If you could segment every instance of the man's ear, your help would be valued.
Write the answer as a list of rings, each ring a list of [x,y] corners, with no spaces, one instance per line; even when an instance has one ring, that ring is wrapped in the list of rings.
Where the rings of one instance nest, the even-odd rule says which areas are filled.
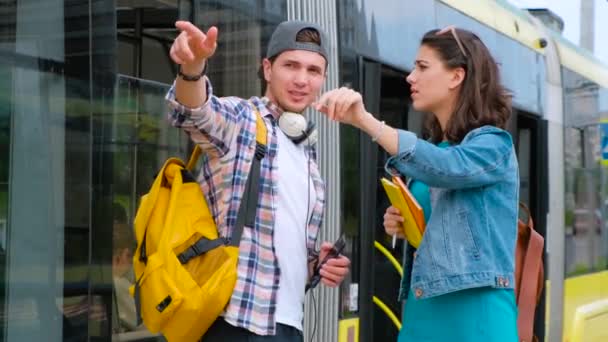
[[[450,80],[449,89],[453,90],[454,89],[455,89],[463,83],[466,76],[466,72],[463,67],[458,67],[452,70],[451,71],[452,75]]]
[[[264,75],[265,82],[269,82],[271,78],[272,69],[271,71],[272,64],[268,58],[264,58],[262,62],[262,66]]]

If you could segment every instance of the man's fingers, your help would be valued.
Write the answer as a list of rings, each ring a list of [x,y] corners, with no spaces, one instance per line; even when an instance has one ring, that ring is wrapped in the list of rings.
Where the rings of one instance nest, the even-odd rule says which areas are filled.
[[[319,260],[323,260],[325,257],[329,252],[332,249],[333,245],[332,243],[325,241],[327,242],[323,242],[320,248],[319,256]]]
[[[194,39],[203,40],[205,39],[205,35],[198,27],[191,23],[187,21],[177,21],[175,25],[180,31],[185,31],[188,35]]]
[[[176,64],[180,64],[180,65],[184,64],[184,61],[176,55],[176,53],[174,47],[172,47],[170,53],[170,55],[172,59]]]
[[[342,255],[337,256],[339,257],[329,259],[324,265],[323,267],[337,267],[345,269],[348,273],[348,267],[350,264],[350,260],[346,257]]]
[[[333,245],[332,243],[326,241],[322,243],[320,248],[322,252],[323,251],[327,252],[332,249]]]
[[[181,35],[176,39],[175,43],[177,46],[177,56],[185,62],[190,62],[194,59],[194,55],[191,50],[189,45],[187,37],[183,35]]]
[[[322,277],[322,278],[330,281],[336,283],[340,282],[342,278],[338,275],[331,273],[327,271],[322,270],[321,269],[320,274]]]
[[[203,43],[204,47],[209,51],[214,51],[216,47],[216,45],[218,34],[218,29],[214,26],[213,26],[207,31],[206,38]]]
[[[336,267],[330,266],[326,265],[324,265],[320,272],[320,274],[322,277],[337,283],[341,282],[348,272],[348,268],[342,267]]]
[[[325,286],[333,288],[337,287],[338,285],[337,283],[326,278],[321,278],[321,281]]]
[[[189,47],[187,51],[192,54],[192,62],[194,59],[207,58],[214,54],[217,45],[218,29],[215,27],[211,27],[205,35],[198,27],[187,21],[177,21],[175,26],[183,32],[179,35],[185,36],[184,41]],[[186,56],[178,53],[178,54],[183,60]]]
[[[208,58],[213,55],[216,49],[217,45],[217,41],[218,31],[216,27],[211,27],[203,39],[195,39],[191,40],[191,44],[195,49],[197,57]]]

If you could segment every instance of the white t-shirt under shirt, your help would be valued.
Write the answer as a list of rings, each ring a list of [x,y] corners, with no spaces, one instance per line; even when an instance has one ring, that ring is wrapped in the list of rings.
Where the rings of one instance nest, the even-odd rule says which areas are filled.
[[[305,286],[308,275],[307,266],[306,227],[316,199],[316,194],[308,168],[308,158],[303,145],[299,146],[294,144],[281,130],[277,128],[278,146],[277,156],[278,174],[278,181],[277,206],[274,229],[274,246],[280,269],[280,279],[279,290],[277,295],[276,322],[291,326],[302,331],[303,311],[305,292]]]

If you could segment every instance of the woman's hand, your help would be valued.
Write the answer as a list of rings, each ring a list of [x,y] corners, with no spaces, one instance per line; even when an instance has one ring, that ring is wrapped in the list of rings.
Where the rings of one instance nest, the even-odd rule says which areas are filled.
[[[393,236],[395,235],[399,238],[405,238],[403,231],[402,224],[404,220],[399,211],[396,207],[390,206],[386,211],[384,217],[384,227],[387,234]]]
[[[343,87],[341,88],[332,90],[323,94],[319,100],[314,105],[315,109],[326,115],[329,119],[343,123],[349,124],[359,128],[361,128],[361,123],[366,115],[371,115],[366,110],[360,93],[348,88]]]
[[[332,90],[322,95],[320,99],[313,105],[315,109],[326,115],[329,119],[351,125],[365,132],[371,137],[373,142],[376,142],[384,148],[391,156],[398,152],[398,146],[399,138],[397,130],[376,119],[373,115],[366,110],[361,94],[351,89],[342,87],[342,88]]]

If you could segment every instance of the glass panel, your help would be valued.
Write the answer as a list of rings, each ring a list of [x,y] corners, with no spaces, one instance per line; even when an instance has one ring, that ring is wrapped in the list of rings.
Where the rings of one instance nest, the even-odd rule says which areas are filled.
[[[607,254],[606,237],[606,189],[606,175],[607,169],[601,165],[600,134],[599,128],[600,122],[600,88],[594,83],[571,71],[563,69],[565,96],[565,119],[567,126],[565,132],[565,155],[566,191],[565,198],[566,248],[565,253],[566,263],[565,268],[566,276],[573,276],[606,269]]]
[[[11,124],[12,102],[13,93],[12,88],[12,79],[13,69],[5,58],[0,57],[0,279],[4,280],[7,279],[7,243],[9,204],[9,183],[10,161],[11,137]],[[5,26],[0,29],[0,53],[4,53],[6,48],[10,45],[14,44],[14,31],[11,37],[10,29]],[[0,308],[0,313],[5,318],[7,314],[4,308],[6,308],[6,280],[0,286]],[[0,322],[0,336],[5,336],[5,326],[4,322]],[[10,8],[9,11],[9,21],[3,22],[14,22],[14,17],[10,17]]]
[[[78,51],[82,37],[88,38],[88,4],[75,4],[59,0],[3,2],[0,29],[0,173],[0,272],[3,280],[0,290],[2,304],[0,332],[6,341],[66,341],[86,339],[88,319],[92,302],[88,300],[87,266],[89,253],[89,162],[90,130],[89,126],[88,47],[83,51]],[[104,308],[99,306],[99,319],[103,319]]]
[[[170,48],[177,33],[174,24],[178,17],[178,0],[152,0],[148,1],[118,0],[116,6],[116,19],[118,46],[118,68],[119,73],[135,77],[167,83],[171,83],[177,70],[169,55]]]

